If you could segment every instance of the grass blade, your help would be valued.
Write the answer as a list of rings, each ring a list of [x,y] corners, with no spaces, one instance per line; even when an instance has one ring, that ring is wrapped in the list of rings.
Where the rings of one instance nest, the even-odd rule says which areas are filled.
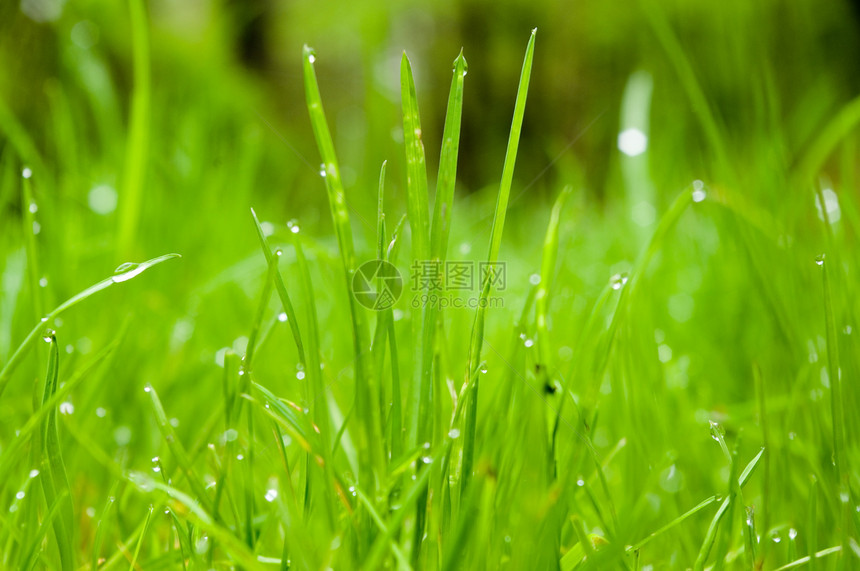
[[[59,508],[61,513],[53,522],[54,535],[60,556],[61,568],[65,571],[75,568],[76,551],[73,536],[75,527],[71,501],[69,497],[70,488],[64,462],[62,457],[57,420],[57,408],[51,407],[47,413],[41,425],[41,435],[43,458],[43,468],[40,477],[46,501],[49,506],[55,504],[61,496],[68,496]],[[58,388],[59,353],[55,334],[51,331],[47,339],[51,345],[42,403],[44,409]]]
[[[168,254],[140,263],[126,263],[118,267],[114,275],[99,282],[70,298],[46,315],[30,332],[0,372],[0,396],[3,393],[14,371],[23,359],[29,349],[47,327],[49,322],[63,313],[63,312],[98,292],[107,288],[114,284],[130,280],[151,267],[169,259],[182,257],[178,254]]]
[[[358,421],[357,440],[358,449],[366,453],[360,454],[360,480],[367,490],[369,481],[376,481],[372,488],[381,484],[385,461],[384,457],[380,410],[378,406],[378,389],[377,380],[370,370],[369,355],[365,317],[362,309],[358,307],[354,296],[350,294],[351,278],[357,266],[345,196],[332,138],[327,124],[314,68],[315,56],[312,50],[305,45],[303,63],[306,99],[312,127],[319,151],[323,161],[322,168],[343,267],[351,317],[355,360],[355,399]]]
[[[511,188],[525,109],[534,53],[536,30],[533,28],[527,47],[520,78],[514,111],[496,206],[487,261],[492,269],[497,261]],[[478,371],[483,343],[486,302],[492,286],[494,270],[490,270],[483,279],[482,289],[473,327],[468,369],[470,391],[466,395],[469,399],[465,423],[461,487],[461,497],[468,484],[472,469],[475,444],[478,395]]]
[[[133,76],[133,89],[127,146],[123,176],[123,182],[118,220],[118,247],[120,255],[125,256],[132,254],[141,208],[143,183],[145,177],[149,148],[151,113],[151,75],[148,21],[144,0],[129,0],[132,34]]]

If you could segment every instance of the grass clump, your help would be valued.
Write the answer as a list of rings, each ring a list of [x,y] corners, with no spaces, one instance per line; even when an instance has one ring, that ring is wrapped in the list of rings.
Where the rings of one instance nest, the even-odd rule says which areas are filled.
[[[305,203],[324,193],[332,226],[301,205],[289,208],[312,223],[276,223],[278,198],[252,189],[263,154],[258,132],[245,132],[235,154],[225,153],[231,184],[209,180],[217,196],[195,198],[194,209],[211,214],[256,207],[237,228],[209,216],[178,218],[168,200],[147,211],[147,185],[160,177],[153,141],[162,140],[144,2],[132,0],[130,6],[135,71],[115,226],[107,230],[96,260],[133,257],[143,244],[185,244],[184,257],[115,289],[177,253],[119,266],[114,274],[87,288],[77,282],[95,266],[67,241],[87,235],[87,224],[63,212],[70,189],[7,107],[0,104],[0,192],[3,226],[0,370],[0,559],[3,567],[29,569],[638,569],[852,569],[860,556],[858,490],[856,302],[854,298],[856,198],[841,185],[834,212],[834,189],[818,177],[834,159],[846,181],[855,180],[856,101],[845,106],[802,148],[764,126],[757,135],[780,137],[773,178],[745,173],[693,64],[660,6],[644,1],[641,7],[711,157],[701,175],[669,193],[657,182],[653,167],[677,160],[650,147],[650,107],[660,105],[659,86],[643,69],[632,75],[622,106],[622,126],[640,145],[622,146],[613,167],[618,186],[601,207],[590,203],[578,172],[545,204],[516,180],[515,166],[529,118],[526,101],[538,62],[536,29],[527,40],[499,182],[490,191],[464,195],[458,174],[470,92],[464,51],[453,62],[435,180],[428,177],[429,136],[422,126],[414,61],[400,57],[401,160],[384,161],[372,186],[350,183],[332,118],[322,109],[328,83],[314,49],[303,48],[301,79],[319,164]],[[367,261],[383,262],[399,270],[401,297],[369,309],[355,290]],[[477,269],[469,288],[437,287],[438,272],[466,263]],[[744,191],[753,180],[767,197],[789,186],[791,208],[772,216],[761,197]],[[109,159],[84,148],[73,173],[80,180]],[[200,121],[187,128],[197,162],[212,148]],[[226,250],[193,245],[203,229]],[[79,120],[58,112],[57,123],[71,133]],[[381,289],[393,275],[377,273],[366,280]]]

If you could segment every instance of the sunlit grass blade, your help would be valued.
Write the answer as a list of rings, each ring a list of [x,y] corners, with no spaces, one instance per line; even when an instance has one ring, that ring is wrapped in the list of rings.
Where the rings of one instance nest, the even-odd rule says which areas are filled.
[[[75,529],[69,482],[61,450],[57,417],[57,408],[51,407],[41,423],[41,441],[43,457],[40,477],[46,501],[50,507],[62,496],[67,496],[59,508],[60,514],[53,522],[53,531],[60,557],[61,568],[65,571],[75,569],[76,553],[74,537]],[[59,353],[55,334],[51,332],[47,338],[51,344],[47,371],[42,401],[43,409],[58,389]]]
[[[482,288],[474,323],[469,351],[468,370],[470,390],[467,396],[469,400],[465,422],[461,487],[461,494],[468,484],[472,469],[475,444],[478,395],[478,378],[475,374],[480,364],[483,343],[486,302],[492,287],[510,194],[531,74],[534,52],[536,29],[533,28],[527,47],[520,78],[495,211],[487,260],[490,269],[482,279]]]
[[[816,177],[827,159],[834,151],[839,143],[843,141],[860,123],[860,97],[856,97],[843,107],[819,132],[817,136],[800,158],[794,170],[796,185],[806,185]]]
[[[40,335],[48,326],[51,320],[56,318],[68,309],[98,292],[107,288],[114,284],[130,280],[149,268],[169,259],[182,257],[178,254],[168,254],[137,264],[123,264],[119,266],[113,276],[107,278],[97,283],[67,300],[49,313],[33,328],[0,371],[0,394],[2,394],[7,386],[12,374],[23,359],[27,352]]]
[[[119,484],[119,480],[112,485],[105,504],[98,517],[97,527],[92,545],[92,550],[91,569],[95,570],[99,569],[99,563],[101,556],[101,549],[105,536],[109,528],[108,520],[116,503],[116,494]]]
[[[150,141],[152,92],[150,63],[149,26],[144,0],[129,0],[131,26],[134,85],[131,106],[122,188],[120,195],[118,223],[118,250],[121,256],[125,257],[134,254],[133,243],[137,234]]]
[[[355,356],[355,398],[358,426],[355,435],[358,443],[361,473],[360,480],[367,490],[370,479],[375,481],[374,487],[381,484],[385,464],[380,411],[378,405],[378,379],[370,371],[368,335],[364,311],[360,308],[351,292],[351,279],[357,266],[346,200],[332,138],[327,124],[314,68],[315,55],[313,51],[305,45],[303,63],[306,101],[314,134],[322,160],[322,170],[341,256],[352,324],[353,348]]]
[[[817,564],[817,559],[843,551],[841,546],[835,546],[815,552],[813,556],[805,556],[790,563],[777,568],[773,571],[785,571],[807,565],[807,569],[815,569]]]

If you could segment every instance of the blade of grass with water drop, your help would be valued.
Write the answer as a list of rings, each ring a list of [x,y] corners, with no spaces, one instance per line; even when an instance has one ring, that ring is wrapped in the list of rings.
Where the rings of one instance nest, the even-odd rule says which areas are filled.
[[[60,508],[61,513],[53,522],[54,534],[60,557],[61,568],[65,571],[75,569],[75,551],[73,536],[75,527],[71,501],[69,497],[70,489],[64,461],[62,457],[57,419],[57,408],[50,407],[41,424],[41,442],[43,457],[43,467],[40,477],[46,501],[50,507],[57,502],[60,496],[67,496]],[[43,409],[57,391],[58,387],[59,354],[55,335],[51,332],[49,359],[42,401]]]
[[[149,150],[151,115],[151,74],[150,65],[149,26],[144,0],[129,0],[132,43],[133,75],[133,86],[128,135],[118,215],[118,252],[124,257],[133,253],[133,242],[136,236],[140,215],[143,184],[145,176]]]
[[[305,353],[301,334],[296,314],[284,281],[279,271],[275,273],[275,287],[287,318],[298,353],[300,362],[305,364]],[[267,265],[275,255],[270,246],[255,211],[251,209],[252,215],[264,255],[265,254]]]
[[[741,490],[745,485],[754,472],[765,451],[762,449],[746,466],[737,479],[737,488],[730,484],[730,493],[722,502],[717,512],[712,519],[694,566],[695,570],[699,571],[704,568],[704,564],[716,538],[720,522],[734,500],[734,494],[731,490]],[[731,476],[733,480],[734,475]]]
[[[159,429],[163,437],[181,470],[186,477],[194,493],[205,510],[211,511],[213,506],[212,500],[207,493],[205,487],[199,479],[190,457],[178,437],[165,412],[161,402],[154,387],[147,385],[146,390],[150,397],[151,403]]]
[[[653,539],[685,521],[685,520],[707,507],[717,502],[718,496],[711,496],[698,504],[694,507],[665,525],[656,530],[640,541],[632,546],[628,551],[636,551],[640,549]]]
[[[331,413],[327,398],[327,391],[322,374],[319,328],[314,290],[306,257],[303,250],[301,236],[293,232],[293,244],[296,255],[296,264],[298,268],[300,289],[305,300],[308,344],[307,361],[305,367],[305,373],[310,390],[308,392],[308,405],[311,416],[319,432],[319,437],[323,444],[320,453],[324,463],[323,468],[325,475],[324,479],[325,485],[321,493],[321,500],[326,507],[329,525],[333,527],[336,520],[335,509],[335,491],[333,485],[335,478],[332,465],[333,447],[330,434],[332,425]],[[311,473],[312,464],[317,465],[309,455],[307,459],[307,474]]]
[[[303,61],[305,92],[312,128],[323,163],[324,178],[342,262],[352,324],[353,348],[355,359],[355,395],[358,426],[356,437],[360,454],[360,480],[366,488],[369,481],[375,481],[374,487],[381,485],[385,462],[383,451],[383,440],[378,399],[379,394],[377,380],[370,370],[365,316],[351,292],[351,279],[357,266],[346,200],[332,138],[326,120],[314,67],[315,56],[312,50],[305,45]]]
[[[135,277],[147,269],[169,259],[182,257],[178,254],[166,254],[139,264],[125,265],[120,266],[115,274],[93,285],[65,301],[43,318],[31,331],[18,347],[0,372],[0,396],[3,393],[13,373],[32,345],[46,328],[51,320],[57,317],[70,308],[98,292],[107,288],[114,284],[126,281]]]
[[[154,506],[150,506],[149,510],[143,524],[142,530],[139,535],[135,551],[130,564],[129,571],[134,571],[144,541],[149,530],[154,510]]]
[[[500,185],[495,210],[487,261],[491,268],[495,268],[498,257],[513,177],[526,103],[534,53],[536,29],[531,32],[522,67]],[[470,389],[467,394],[469,401],[466,413],[463,447],[463,464],[460,491],[461,496],[467,486],[472,471],[475,444],[478,396],[478,377],[476,373],[480,364],[483,342],[486,305],[492,285],[494,270],[491,269],[483,279],[482,289],[474,322],[470,346],[467,374],[470,378]]]
[[[92,546],[91,570],[97,570],[99,567],[99,563],[101,552],[101,548],[108,525],[106,522],[116,501],[116,494],[120,481],[116,481],[111,488],[106,503],[99,516],[96,530]]]
[[[407,214],[412,240],[412,262],[417,265],[431,264],[429,236],[429,202],[425,155],[415,84],[410,60],[404,51],[401,60],[401,102],[407,173]],[[412,380],[407,401],[406,418],[413,420],[407,427],[406,447],[413,447],[426,438],[429,425],[424,398],[429,398],[429,387],[425,386],[424,379],[425,358],[424,347],[427,308],[423,307],[413,312],[411,324],[413,342],[417,350],[412,362]],[[426,293],[429,284],[419,283],[420,289]]]

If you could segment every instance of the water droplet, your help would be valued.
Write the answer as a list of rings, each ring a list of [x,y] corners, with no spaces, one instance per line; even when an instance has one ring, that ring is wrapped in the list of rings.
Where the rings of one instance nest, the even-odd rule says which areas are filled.
[[[479,369],[479,372],[482,374],[486,374],[488,370],[486,364],[484,364],[482,363]]]
[[[266,501],[271,503],[272,502],[276,499],[278,495],[278,491],[276,489],[272,488],[266,491],[265,496],[264,496]]]
[[[32,226],[32,230],[34,235],[38,235],[39,234],[41,230],[41,226],[39,222],[35,221],[33,221]]]
[[[460,430],[456,428],[452,428],[448,433],[448,436],[452,439],[457,439],[460,435]]]
[[[88,206],[94,213],[105,216],[113,213],[116,209],[118,202],[118,195],[116,190],[112,187],[106,184],[102,184],[91,189],[88,194]]]
[[[201,555],[207,553],[209,549],[209,541],[208,537],[204,536],[196,541],[195,545],[195,549],[196,553]]]
[[[277,318],[279,322],[286,322],[288,318],[287,314],[284,312],[280,312]]]
[[[29,478],[32,478],[30,479],[37,477],[40,473],[41,472],[37,469],[32,469],[29,473]]]
[[[33,202],[31,202],[29,206],[29,212],[34,214],[35,213],[38,211],[38,207],[37,203]]]
[[[70,402],[67,401],[60,404],[59,409],[60,413],[66,415],[70,415],[74,413],[74,405]]]
[[[797,530],[793,528],[790,528],[788,533],[789,539],[794,540],[795,540],[798,534]]]
[[[224,442],[232,442],[238,440],[238,432],[234,429],[230,428],[225,431],[223,435]]]
[[[91,518],[95,517],[96,513],[96,509],[90,506],[86,508],[85,512],[88,517]]]
[[[773,542],[778,544],[779,543],[781,542],[781,538],[778,532],[774,532],[774,533],[771,539],[772,539]]]
[[[534,341],[532,339],[528,338],[524,340],[524,345],[526,348],[530,348],[534,345]]]
[[[132,437],[132,433],[131,429],[127,426],[120,426],[115,429],[113,434],[115,442],[119,446],[123,446],[127,445],[130,441]]]
[[[299,380],[303,380],[305,378],[305,374],[304,371],[298,371],[296,374],[296,378]]]
[[[578,479],[577,479],[576,483],[578,487],[583,487],[585,486],[585,482],[584,479],[580,478]]]
[[[151,385],[147,384],[144,388],[144,392],[148,393],[151,392],[152,388]]]
[[[426,442],[423,444],[423,448],[426,450],[428,450],[432,447],[431,446],[430,442]]]
[[[26,493],[22,490],[17,492],[15,497],[20,500],[21,499],[22,499],[25,497]]]
[[[308,57],[308,61],[312,64],[315,63],[315,56],[312,52]]]
[[[320,167],[319,171],[319,175],[324,178],[327,176],[327,172],[325,164],[321,164]]]
[[[535,273],[535,274],[530,275],[529,280],[530,284],[533,285],[539,285],[541,281],[541,279],[540,275]]]
[[[348,489],[349,493],[353,496],[356,496],[356,491],[355,486],[350,486]]]
[[[23,178],[28,179],[32,177],[32,170],[28,167],[24,167],[22,171],[22,174]]]
[[[178,418],[176,418],[174,417],[169,420],[170,425],[175,428],[176,427],[178,427],[180,423]]]
[[[725,434],[725,430],[718,423],[713,421],[709,421],[711,438],[712,437],[715,441],[719,442]]]
[[[429,464],[432,463],[432,457],[430,456],[423,456],[422,458],[422,462],[425,464]]]
[[[647,150],[648,142],[648,137],[644,132],[636,128],[628,128],[619,133],[617,140],[617,146],[620,151],[627,156],[634,157],[641,155]]]
[[[297,220],[294,219],[287,222],[287,226],[291,233],[296,234],[300,233],[300,226]]]
[[[692,200],[697,203],[704,201],[706,197],[706,193],[705,188],[703,181],[699,180],[694,180],[693,185]]]
[[[619,290],[628,282],[628,277],[626,273],[617,273],[610,278],[610,285],[613,290]]]
[[[824,255],[823,253],[815,257],[815,264],[819,266],[823,266],[824,265],[825,257],[825,253]]]
[[[236,457],[236,459],[240,461],[244,460],[244,458],[243,454],[238,454]]]
[[[848,503],[850,500],[850,494],[845,491],[841,491],[839,495],[840,501],[843,503]]]

